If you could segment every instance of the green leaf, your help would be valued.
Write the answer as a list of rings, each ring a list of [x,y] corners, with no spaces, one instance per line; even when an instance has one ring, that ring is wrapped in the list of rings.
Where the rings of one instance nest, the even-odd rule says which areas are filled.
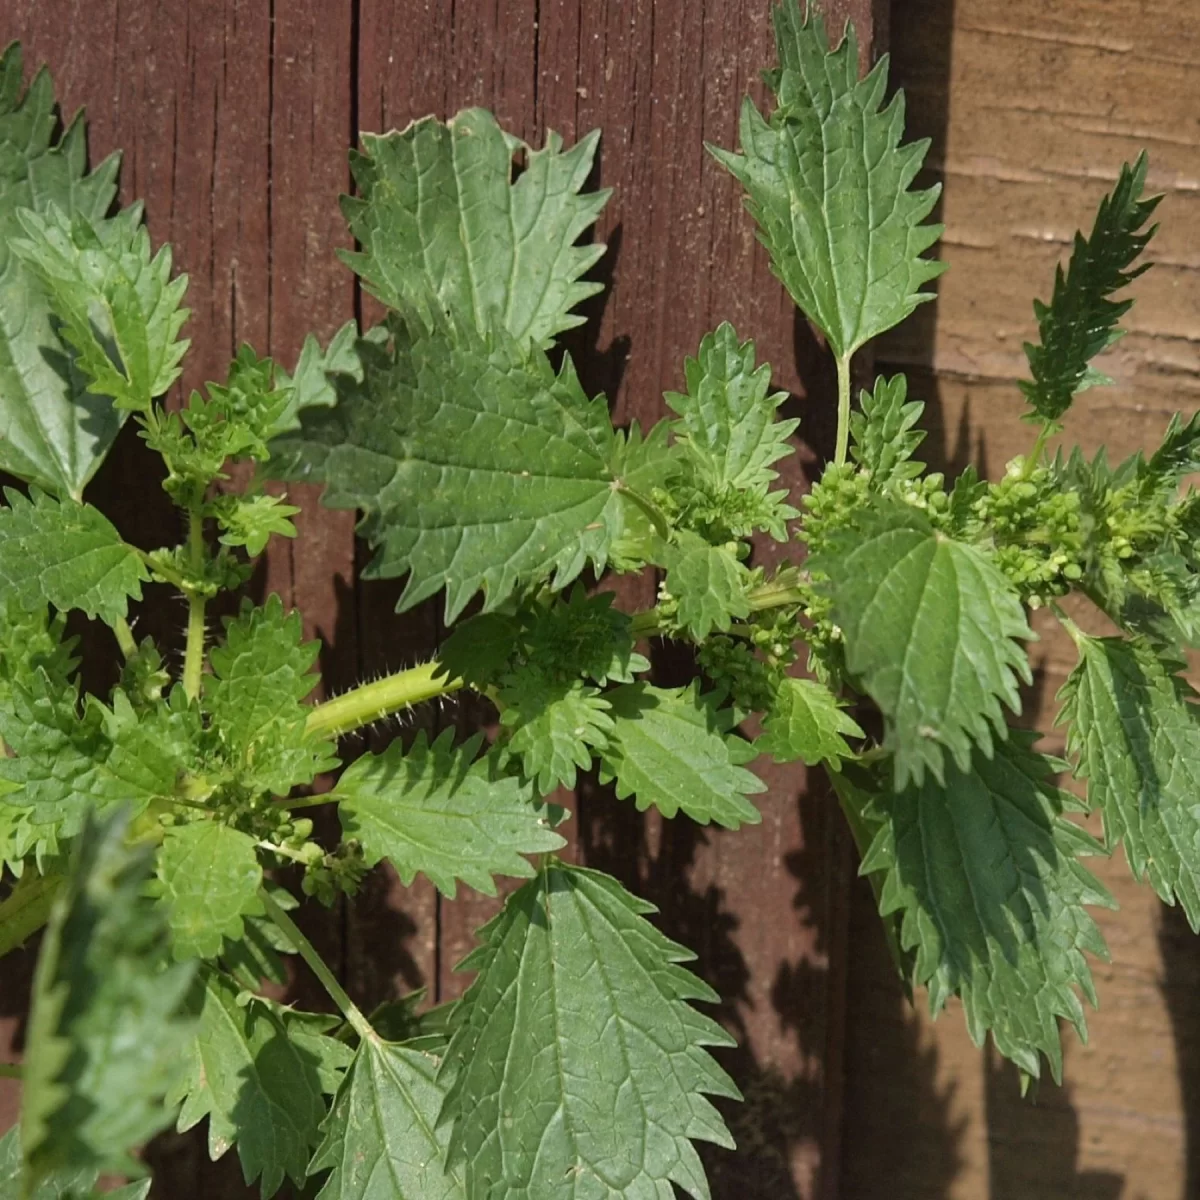
[[[842,759],[853,756],[844,736],[865,737],[863,730],[843,709],[841,703],[826,686],[814,680],[788,677],[782,681],[764,721],[762,735],[753,743],[758,752],[771,755],[779,763],[800,760],[813,767],[824,761],[837,770]]]
[[[810,561],[810,569],[828,575],[835,623],[843,630],[846,666],[881,708],[886,719],[886,745],[895,751],[896,787],[924,777],[926,769],[942,780],[946,752],[966,771],[975,745],[989,755],[993,742],[1007,735],[1000,701],[1019,713],[1018,681],[1031,678],[1027,657],[1016,639],[1032,638],[1019,597],[982,551],[937,533],[919,511],[903,504],[879,504],[865,512],[858,528],[835,533],[830,547]]]
[[[733,1145],[723,1121],[704,1094],[738,1098],[737,1088],[703,1048],[734,1044],[718,1025],[689,1006],[688,1000],[716,1001],[716,993],[679,965],[695,957],[642,919],[652,908],[605,875],[547,859],[537,877],[509,898],[502,913],[481,930],[482,944],[462,965],[480,973],[463,1000],[440,1077],[452,1082],[441,1120],[454,1122],[448,1162],[464,1170],[467,1196],[562,1196],[565,1180],[570,1194],[653,1200],[670,1195],[672,1182],[698,1200],[707,1200],[710,1191],[691,1139]]]
[[[337,1070],[349,1061],[349,1048],[322,1033],[316,1042],[303,1024],[312,1014],[296,1014],[241,992],[232,979],[213,970],[203,968],[192,990],[191,1003],[199,1024],[187,1057],[186,1073],[177,1086],[175,1100],[184,1102],[177,1121],[180,1132],[190,1129],[207,1116],[209,1155],[216,1162],[235,1142],[247,1185],[260,1178],[263,1197],[274,1195],[287,1175],[299,1186],[306,1178],[309,1158],[327,1112],[325,1094],[336,1086]],[[325,1029],[337,1023],[335,1018],[316,1017]]]
[[[180,363],[190,343],[177,337],[190,312],[180,306],[187,286],[186,275],[171,279],[171,247],[163,246],[152,258],[149,235],[143,224],[140,203],[106,221],[94,222],[81,213],[67,213],[53,203],[40,212],[25,209],[17,215],[26,236],[10,243],[45,287],[55,316],[61,320],[63,337],[76,349],[78,367],[89,379],[90,391],[111,397],[119,409],[147,412],[154,398],[164,394],[180,373]]]
[[[279,386],[288,391],[288,402],[267,434],[268,440],[300,427],[299,414],[306,409],[317,407],[332,408],[337,404],[337,391],[332,377],[343,374],[361,382],[362,368],[357,349],[359,339],[357,322],[351,319],[335,333],[323,351],[314,334],[306,335],[293,375],[276,366],[276,376]],[[365,335],[368,339],[377,334],[373,329]]]
[[[41,1180],[29,1192],[23,1188],[23,1163],[20,1141],[20,1125],[9,1129],[0,1140],[0,1200],[76,1200],[83,1196],[90,1196],[100,1173],[94,1169],[82,1168],[54,1171]],[[0,71],[4,61],[0,60]]]
[[[942,226],[925,224],[940,190],[909,191],[929,146],[928,139],[901,146],[905,102],[900,92],[880,111],[887,88],[886,55],[862,81],[858,79],[858,45],[851,26],[840,46],[832,52],[822,18],[811,11],[803,18],[797,0],[785,0],[773,10],[780,66],[764,74],[777,106],[766,120],[748,96],[743,102],[740,127],[741,155],[710,147],[713,156],[741,182],[774,271],[807,317],[821,329],[835,354],[844,360],[865,342],[899,323],[932,294],[919,290],[945,267],[921,256],[941,236]]]
[[[798,514],[785,503],[786,491],[769,492],[770,485],[779,477],[772,464],[794,452],[787,440],[799,425],[799,419],[776,420],[777,410],[788,398],[787,392],[770,392],[770,369],[766,364],[754,369],[754,342],[739,343],[735,331],[727,322],[702,339],[697,357],[685,360],[686,393],[666,392],[665,401],[682,418],[672,423],[674,435],[685,451],[697,485],[715,508],[744,509],[746,524],[739,534],[761,528],[782,541],[786,535],[784,521]]]
[[[851,455],[869,475],[873,489],[882,491],[891,483],[917,478],[924,472],[924,464],[910,459],[925,437],[925,433],[916,428],[925,406],[920,401],[907,401],[907,382],[905,376],[898,375],[888,379],[877,377],[873,392],[863,389],[860,394],[860,411],[852,413],[850,421]]]
[[[745,618],[750,612],[748,597],[750,574],[728,546],[714,546],[698,535],[684,531],[663,552],[663,564],[667,570],[665,585],[667,591],[677,603],[676,621],[694,640],[703,641],[715,630],[728,631],[734,618]]]
[[[885,872],[880,908],[883,915],[901,913],[901,948],[914,952],[914,984],[928,986],[931,1012],[938,1013],[952,994],[961,996],[970,1034],[978,1046],[991,1031],[998,1051],[1036,1079],[1045,1054],[1056,1082],[1061,1080],[1062,1055],[1057,1020],[1067,1018],[1086,1039],[1085,1014],[1076,989],[1097,1004],[1087,953],[1108,959],[1103,937],[1084,905],[1114,906],[1110,896],[1076,857],[1103,851],[1092,837],[1061,815],[1073,799],[1050,784],[1049,777],[1060,764],[1030,750],[1030,735],[1013,731],[989,759],[977,750],[967,772],[949,766],[944,784],[929,776],[889,797],[876,810],[886,820],[862,864],[861,873]]]
[[[522,641],[528,660],[541,671],[562,679],[589,678],[600,684],[611,682],[631,682],[635,674],[649,670],[649,661],[635,650],[635,639],[630,616],[614,606],[614,595],[608,591],[591,594],[580,584],[576,584],[568,595],[555,597],[549,604],[535,603],[522,610]]]
[[[303,642],[302,618],[298,612],[285,613],[279,596],[273,593],[260,608],[245,600],[240,616],[226,622],[225,641],[210,652],[211,677],[206,681],[202,703],[227,755],[256,787],[283,796],[295,785],[309,783],[318,773],[335,765],[328,743],[308,736],[304,727],[310,709],[302,703],[316,684],[319,676],[311,670],[319,652],[319,642]]]
[[[141,894],[152,867],[149,849],[128,849],[124,818],[90,821],[80,837],[69,881],[55,899],[35,974],[22,1099],[22,1143],[30,1183],[64,1167],[119,1172],[138,1170],[129,1153],[171,1122],[174,1113],[164,1099],[178,1068],[178,1058],[194,1028],[183,1007],[193,972],[191,964],[169,965],[169,936],[163,911]]]
[[[127,806],[135,816],[156,800],[174,797],[180,774],[193,765],[195,741],[200,734],[194,710],[159,705],[139,715],[121,691],[114,692],[111,710],[89,695],[80,714],[77,684],[57,682],[39,667],[28,685],[14,685],[11,711],[0,708],[0,735],[16,757],[0,758],[0,777],[21,789],[7,796],[6,803],[30,810],[30,819],[37,824],[56,824],[59,837],[78,833],[88,809],[106,810],[115,806]]]
[[[1168,484],[1177,484],[1186,475],[1200,471],[1200,413],[1196,413],[1185,423],[1177,412],[1172,416],[1162,442],[1153,454],[1146,465],[1147,472]]]
[[[555,589],[567,586],[590,561],[599,572],[621,527],[623,501],[615,468],[620,448],[603,399],[588,400],[568,358],[557,375],[541,350],[520,348],[507,334],[497,333],[484,340],[468,330],[421,333],[412,340],[398,328],[392,353],[359,344],[365,364],[365,382],[348,386],[335,410],[306,409],[301,432],[278,440],[279,461],[286,476],[328,485],[322,501],[329,507],[364,510],[360,531],[379,552],[366,573],[372,577],[410,576],[399,605],[403,610],[446,587],[446,621],[453,622],[477,590],[483,589],[485,611],[500,605],[522,584],[538,583],[553,573]]]
[[[534,870],[522,855],[556,850],[566,842],[550,828],[550,811],[537,803],[530,784],[498,774],[493,757],[477,758],[482,734],[455,747],[452,730],[446,730],[430,745],[423,730],[407,753],[399,742],[394,742],[381,754],[365,754],[347,768],[330,797],[337,800],[345,837],[359,839],[368,866],[388,858],[406,887],[421,872],[443,893],[453,898],[459,879],[484,894],[495,895],[494,874],[529,878]]]
[[[714,696],[701,697],[696,682],[683,689],[661,689],[641,682],[620,687],[606,694],[614,724],[607,748],[601,753],[601,781],[615,780],[618,799],[633,795],[639,812],[653,805],[669,819],[681,810],[699,824],[715,823],[734,830],[744,823],[758,824],[762,816],[746,796],[766,791],[766,785],[742,765],[756,758],[758,752],[745,740],[730,732],[735,717],[729,710],[718,710]]]
[[[1135,878],[1149,878],[1158,895],[1170,905],[1179,900],[1193,928],[1200,930],[1200,728],[1194,691],[1144,642],[1076,635],[1081,659],[1060,694],[1063,706],[1059,722],[1069,722],[1068,752],[1077,756],[1077,774],[1088,779],[1088,802],[1101,810],[1108,846],[1121,842]]]
[[[512,732],[506,748],[521,759],[523,774],[534,782],[539,793],[546,794],[558,786],[575,788],[577,768],[587,770],[591,766],[593,750],[603,750],[613,727],[608,701],[594,688],[577,681],[567,684],[557,684],[526,668],[512,676],[510,684],[500,691],[502,725]]]
[[[79,499],[117,435],[125,415],[115,409],[108,397],[92,394],[57,332],[46,291],[38,278],[11,249],[11,243],[21,232],[19,213],[26,208],[43,213],[53,204],[71,215],[99,223],[115,197],[119,156],[112,155],[87,175],[86,133],[82,116],[71,121],[60,138],[51,79],[43,68],[22,96],[22,54],[15,43],[0,56],[0,143],[5,149],[0,178],[0,468],[58,496]]]
[[[309,1167],[311,1173],[332,1169],[317,1200],[467,1200],[461,1170],[445,1171],[443,1165],[450,1136],[449,1129],[435,1127],[445,1091],[436,1079],[439,1059],[422,1048],[369,1039],[362,1041],[323,1128],[324,1138]]]
[[[200,821],[168,827],[158,854],[157,873],[171,926],[175,958],[216,958],[225,938],[238,939],[243,935],[243,916],[263,912],[257,893],[263,880],[253,837],[217,821]]]
[[[1115,302],[1108,298],[1142,274],[1149,266],[1131,267],[1158,227],[1144,228],[1161,197],[1142,199],[1148,160],[1143,152],[1133,166],[1124,163],[1114,190],[1103,198],[1089,239],[1077,231],[1067,271],[1056,268],[1054,291],[1049,305],[1035,300],[1034,309],[1039,328],[1039,344],[1024,346],[1033,378],[1020,386],[1033,411],[1031,418],[1056,423],[1071,405],[1076,394],[1091,386],[1111,382],[1091,366],[1091,360],[1120,338],[1119,321],[1132,304],[1132,299]]]
[[[0,585],[23,609],[36,609],[48,603],[63,612],[76,608],[111,625],[127,616],[129,598],[141,599],[141,584],[150,578],[136,550],[123,541],[114,526],[96,509],[69,499],[59,501],[35,489],[29,499],[10,487],[3,492],[8,506],[0,506]]]
[[[574,245],[598,216],[610,192],[581,193],[590,172],[599,134],[593,132],[564,154],[559,136],[549,132],[545,147],[537,152],[504,133],[488,111],[468,108],[446,125],[430,117],[383,136],[363,135],[364,152],[351,154],[351,163],[359,198],[343,198],[343,212],[363,251],[341,255],[382,303],[428,325],[447,317],[482,334],[503,328],[518,344],[548,347],[558,333],[583,321],[570,310],[602,287],[580,278],[603,255],[604,244]],[[525,167],[513,182],[513,156],[522,153]]]
[[[222,531],[218,539],[223,546],[243,547],[251,558],[261,555],[272,535],[294,538],[297,531],[290,518],[302,511],[299,507],[287,503],[280,496],[257,494],[226,495],[221,497],[215,514]]]

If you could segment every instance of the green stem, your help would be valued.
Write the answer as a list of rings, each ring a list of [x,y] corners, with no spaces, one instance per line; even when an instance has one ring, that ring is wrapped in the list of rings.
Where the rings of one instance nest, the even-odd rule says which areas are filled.
[[[137,644],[128,621],[123,618],[118,618],[113,628],[118,644],[124,658],[129,659],[137,653]]]
[[[313,946],[286,913],[263,887],[258,894],[267,915],[287,939],[293,948],[304,960],[319,980],[353,1029],[365,1040],[379,1041],[378,1035],[362,1012],[352,1001]]]
[[[191,700],[197,699],[200,693],[204,654],[205,626],[205,598],[194,590],[188,592],[188,615],[183,679],[185,695]],[[194,509],[189,515],[189,565],[194,575],[198,577],[203,569],[204,550],[202,520],[200,512]]]
[[[0,957],[20,946],[48,921],[54,899],[64,881],[63,875],[38,875],[30,873],[24,876],[0,906]]]
[[[23,1067],[19,1064],[4,1063],[0,1065],[0,1078],[23,1079]]]
[[[850,353],[837,358],[838,398],[838,420],[834,464],[841,467],[846,461],[848,448],[851,407],[851,392]]]
[[[650,520],[659,536],[665,540],[669,539],[670,533],[669,523],[660,509],[650,500],[635,490],[618,481],[616,485],[617,490],[641,509]]]
[[[383,678],[356,688],[313,708],[306,722],[306,731],[313,736],[335,737],[372,723],[389,715],[423,701],[461,689],[465,685],[462,679],[451,679],[437,662],[433,661]]]
[[[1038,466],[1047,441],[1053,430],[1052,422],[1046,421],[1042,426],[1028,455],[1025,460],[1021,475],[1021,480],[1027,480]]]
[[[187,584],[183,576],[174,572],[168,567],[154,559],[149,553],[133,546],[135,552],[149,570],[163,580],[186,592]]]

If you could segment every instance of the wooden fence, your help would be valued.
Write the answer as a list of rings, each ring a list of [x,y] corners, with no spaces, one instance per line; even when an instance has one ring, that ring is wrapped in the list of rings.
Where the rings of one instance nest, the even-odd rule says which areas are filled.
[[[479,103],[533,144],[554,128],[569,141],[601,127],[598,184],[616,189],[598,231],[609,248],[597,271],[608,286],[569,345],[587,389],[612,396],[618,420],[654,421],[702,334],[724,319],[754,339],[802,422],[794,488],[832,446],[830,363],[769,272],[733,182],[704,154],[703,141],[734,145],[738,102],[771,56],[767,0],[8,0],[0,6],[0,42],[21,38],[30,64],[49,63],[67,112],[87,104],[93,160],[122,147],[121,202],[144,197],[153,239],[170,241],[192,284],[188,386],[220,376],[242,340],[289,363],[309,330],[325,338],[351,316],[375,316],[333,253],[348,243],[336,200],[350,185],[345,152],[359,129],[380,130]],[[1093,1024],[1100,1059],[1070,1051],[1065,1091],[1044,1090],[1040,1111],[1016,1100],[1013,1078],[968,1045],[956,1012],[934,1027],[905,1007],[835,806],[819,780],[795,768],[768,768],[763,825],[731,835],[643,817],[582,791],[574,800],[573,851],[661,905],[666,931],[696,950],[741,1046],[726,1059],[749,1101],[730,1113],[742,1151],[710,1156],[715,1197],[769,1200],[1200,1196],[1200,1176],[1185,1183],[1187,1125],[1197,1114],[1197,950],[1172,918],[1157,936],[1158,906],[1117,881],[1133,912],[1105,922],[1117,963],[1100,984],[1105,1011]],[[1200,46],[1191,0],[1164,0],[1150,16],[1136,0],[897,1],[830,0],[827,12],[856,21],[866,64],[890,37],[917,131],[933,135],[932,169],[946,180],[947,255],[957,266],[921,319],[879,347],[880,361],[910,369],[938,419],[933,456],[956,462],[982,454],[993,474],[1017,448],[1016,396],[999,381],[1020,372],[1020,342],[1062,243],[1140,140],[1163,144],[1163,163],[1151,181],[1174,190],[1163,211],[1172,266],[1149,300],[1116,388],[1088,409],[1081,437],[1111,436],[1121,450],[1149,441],[1175,407],[1196,406],[1198,232],[1196,63]],[[437,645],[437,608],[395,617],[396,589],[358,582],[352,522],[298,488],[300,539],[274,550],[253,585],[303,610],[330,687],[407,664]],[[468,892],[452,903],[382,882],[313,932],[363,1003],[421,985],[443,998],[462,989],[452,970],[492,903]],[[146,502],[153,465],[127,430],[90,493],[138,545],[155,546],[174,537],[173,514]],[[245,1195],[232,1154],[211,1167],[201,1137],[165,1137],[155,1149],[156,1195],[181,1200]],[[19,1042],[29,955],[0,987],[8,1041]],[[1042,694],[1060,683],[1064,655],[1051,645],[1040,678]],[[653,592],[625,589],[628,604],[650,604]],[[4,1082],[2,1119],[14,1113],[14,1090]]]

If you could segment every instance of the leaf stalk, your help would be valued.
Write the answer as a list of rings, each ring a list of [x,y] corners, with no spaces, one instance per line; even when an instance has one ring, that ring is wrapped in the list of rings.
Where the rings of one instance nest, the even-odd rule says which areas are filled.
[[[185,694],[189,700],[198,699],[200,691],[204,653],[205,629],[205,597],[195,590],[188,590],[188,614],[183,681]],[[189,562],[194,575],[199,576],[203,567],[204,551],[202,517],[198,509],[189,513]]]
[[[838,420],[834,464],[841,467],[846,461],[848,449],[851,406],[851,374],[850,369],[851,355],[848,353],[836,358],[838,389]]]

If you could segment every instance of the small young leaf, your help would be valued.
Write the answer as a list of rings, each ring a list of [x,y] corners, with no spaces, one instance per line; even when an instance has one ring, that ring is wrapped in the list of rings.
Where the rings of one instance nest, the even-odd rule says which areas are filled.
[[[1144,641],[1078,636],[1080,660],[1058,697],[1064,702],[1059,722],[1069,722],[1068,752],[1077,756],[1077,774],[1088,779],[1088,801],[1102,812],[1108,846],[1123,843],[1131,871],[1138,880],[1148,876],[1158,895],[1168,904],[1181,903],[1193,930],[1200,930],[1200,725],[1194,692]]]
[[[69,499],[61,501],[35,490],[29,498],[8,487],[3,491],[8,506],[0,506],[0,586],[26,610],[51,604],[62,613],[76,608],[111,625],[127,616],[129,598],[141,599],[141,585],[150,575],[134,548],[125,543],[110,522],[96,509]]]
[[[865,513],[859,528],[835,535],[832,546],[810,560],[810,568],[828,575],[834,619],[844,636],[846,666],[883,710],[887,725],[886,744],[895,751],[896,787],[922,779],[927,769],[942,780],[945,751],[966,771],[976,744],[988,755],[994,740],[1007,736],[1000,701],[1019,713],[1018,679],[1030,681],[1029,662],[1016,639],[1032,638],[1019,598],[1000,571],[978,549],[938,534],[919,511],[906,505],[880,503]]]
[[[1186,475],[1200,471],[1200,413],[1196,413],[1185,423],[1177,412],[1172,416],[1162,442],[1146,464],[1146,471],[1167,484],[1177,484]]]
[[[319,1042],[296,1036],[309,1014],[295,1014],[243,993],[229,977],[204,967],[194,984],[190,999],[198,1024],[184,1075],[177,1086],[175,1100],[184,1102],[177,1123],[182,1133],[209,1117],[209,1156],[216,1162],[235,1142],[247,1185],[261,1177],[261,1194],[267,1198],[277,1191],[287,1176],[300,1186],[306,1179],[308,1161],[327,1111],[325,1095],[351,1053],[342,1043],[322,1034]],[[335,1022],[330,1017],[317,1018],[327,1027]]]
[[[222,545],[245,548],[251,558],[261,555],[272,535],[295,538],[297,531],[290,518],[302,511],[299,507],[288,504],[279,497],[265,493],[221,497],[215,514],[222,531],[218,539]]]
[[[851,757],[853,753],[845,741],[845,735],[863,738],[865,733],[852,718],[844,712],[838,700],[826,686],[814,680],[788,677],[783,680],[763,724],[763,734],[753,743],[758,752],[772,755],[778,763],[801,759],[810,767],[826,761],[836,771],[842,759]]]
[[[941,234],[942,226],[924,224],[940,193],[937,186],[924,191],[909,191],[927,150],[928,140],[900,146],[905,105],[901,92],[880,112],[887,85],[887,60],[884,56],[865,79],[858,80],[858,43],[850,26],[838,49],[831,51],[824,23],[811,4],[803,17],[798,0],[785,0],[773,10],[780,66],[764,75],[777,106],[766,120],[748,96],[743,102],[740,133],[742,155],[710,147],[713,156],[741,182],[775,272],[806,316],[822,330],[835,354],[843,360],[870,339],[897,324],[932,295],[919,289],[942,272],[944,265],[921,257]]]
[[[764,783],[742,765],[756,758],[757,752],[747,741],[729,732],[734,714],[717,708],[713,698],[700,696],[697,683],[681,689],[662,689],[640,682],[607,692],[614,724],[608,747],[601,753],[601,781],[615,780],[618,799],[633,795],[639,812],[653,805],[669,819],[681,810],[701,825],[713,821],[729,829],[761,822],[761,814],[746,797],[766,790]]]
[[[1102,199],[1090,238],[1077,231],[1067,272],[1056,267],[1054,291],[1049,306],[1035,300],[1034,309],[1039,328],[1039,345],[1024,345],[1033,379],[1020,384],[1035,419],[1056,423],[1067,410],[1078,392],[1110,381],[1091,366],[1091,360],[1118,340],[1122,333],[1116,326],[1133,301],[1114,302],[1108,298],[1143,273],[1149,266],[1131,267],[1157,229],[1144,229],[1161,197],[1142,199],[1148,161],[1144,152],[1132,167],[1125,163],[1113,191]]]
[[[571,309],[602,287],[580,278],[603,254],[604,244],[574,245],[598,216],[610,192],[580,193],[590,172],[599,134],[591,133],[565,154],[558,134],[548,134],[545,148],[537,152],[505,134],[488,111],[468,108],[446,125],[430,117],[384,136],[363,135],[364,152],[352,155],[351,164],[360,197],[343,199],[343,212],[363,251],[341,255],[382,303],[428,325],[447,316],[481,334],[504,328],[518,344],[548,347],[558,333],[583,322]],[[512,158],[517,152],[525,153],[525,170],[512,182]]]
[[[749,573],[727,546],[712,546],[698,535],[684,531],[663,552],[663,564],[667,570],[665,587],[677,604],[676,619],[692,638],[701,642],[714,631],[728,631],[734,618],[745,618],[750,611],[747,595],[750,581]]]
[[[708,1200],[708,1185],[692,1139],[732,1145],[724,1123],[704,1094],[738,1098],[737,1089],[704,1048],[731,1045],[732,1040],[715,1022],[698,1014],[687,1001],[718,999],[709,987],[678,965],[694,957],[643,919],[653,908],[601,873],[546,860],[537,876],[509,898],[502,913],[481,931],[482,944],[462,965],[480,972],[461,1004],[455,1033],[438,1078],[452,1082],[440,1120],[454,1122],[448,1162],[465,1174],[466,1196],[558,1196],[565,1181],[597,1180],[592,1195],[667,1198],[672,1182],[697,1200]]]
[[[165,1098],[194,1025],[183,1009],[193,973],[192,964],[169,965],[169,938],[164,911],[141,895],[153,861],[149,850],[127,848],[125,819],[119,817],[89,822],[79,840],[69,880],[55,900],[36,969],[25,1064],[21,1135],[29,1184],[65,1167],[118,1172],[138,1170],[129,1152],[170,1123],[174,1113]]]
[[[892,795],[876,810],[885,820],[862,864],[861,873],[885,872],[880,905],[882,915],[901,914],[902,949],[915,952],[913,984],[927,986],[931,1010],[936,1016],[951,995],[961,996],[971,1038],[980,1046],[990,1029],[998,1051],[1035,1079],[1041,1073],[1040,1055],[1046,1055],[1056,1082],[1061,1080],[1062,1057],[1057,1018],[1066,1018],[1086,1038],[1085,1014],[1076,989],[1097,1004],[1087,953],[1108,959],[1104,940],[1084,905],[1114,906],[1110,896],[1077,857],[1103,851],[1093,838],[1060,814],[1072,799],[1047,782],[1058,764],[1029,749],[1030,735],[1013,731],[989,759],[977,750],[967,772],[950,765],[943,785],[930,776]]]
[[[167,828],[158,856],[157,873],[171,926],[175,958],[216,958],[225,938],[237,939],[243,935],[243,916],[263,912],[257,893],[263,878],[252,837],[217,821],[199,821]]]
[[[310,1174],[332,1169],[316,1200],[467,1200],[461,1169],[449,1170],[443,1166],[451,1132],[447,1127],[435,1128],[444,1099],[444,1087],[436,1080],[439,1058],[415,1045],[409,1046],[369,1039],[362,1041],[323,1128],[324,1138],[309,1167]]]
[[[623,503],[616,469],[620,448],[603,399],[589,400],[567,358],[557,374],[541,350],[522,348],[502,330],[485,339],[465,328],[409,336],[397,327],[394,350],[360,346],[365,366],[364,382],[348,386],[335,410],[306,409],[300,432],[276,440],[279,468],[289,477],[328,485],[322,501],[329,507],[363,510],[362,533],[379,552],[366,573],[383,578],[410,576],[399,606],[403,611],[446,587],[446,621],[454,621],[477,590],[483,590],[485,612],[504,602],[518,586],[554,577],[555,589],[572,582],[589,562],[601,570],[613,539],[620,533]]]
[[[10,243],[44,285],[65,337],[77,351],[77,365],[89,378],[92,392],[112,397],[118,409],[143,412],[179,378],[181,361],[190,343],[177,337],[190,312],[180,306],[187,286],[187,276],[171,277],[171,249],[165,245],[152,258],[149,235],[142,223],[141,205],[134,205],[108,220],[94,223],[81,214],[71,215],[51,204],[42,212],[22,211],[18,217],[26,236]]]
[[[529,878],[534,870],[522,855],[555,850],[566,843],[550,826],[549,811],[536,802],[531,784],[497,774],[492,757],[477,758],[482,734],[455,747],[452,730],[446,730],[430,745],[423,730],[407,753],[399,742],[394,742],[381,754],[364,754],[345,771],[330,797],[337,800],[345,837],[360,839],[368,866],[388,858],[406,887],[421,872],[443,893],[453,898],[458,878],[484,894],[495,895],[494,874]]]
[[[47,72],[42,68],[22,95],[22,58],[20,46],[13,43],[0,56],[0,144],[5,147],[4,166],[0,173],[0,468],[59,497],[79,499],[117,435],[126,414],[116,410],[108,397],[87,392],[87,382],[57,333],[46,288],[12,249],[12,241],[22,232],[19,215],[24,209],[43,214],[54,204],[71,216],[99,223],[114,199],[119,158],[113,154],[87,175],[86,133],[82,115],[71,121],[60,138],[53,87]]]
[[[904,375],[896,375],[889,380],[881,376],[876,379],[873,392],[864,390],[860,394],[861,411],[851,414],[851,455],[870,476],[873,489],[882,491],[891,483],[919,477],[924,472],[924,464],[910,459],[925,437],[925,433],[916,427],[925,405],[918,401],[906,402],[907,382]]]

